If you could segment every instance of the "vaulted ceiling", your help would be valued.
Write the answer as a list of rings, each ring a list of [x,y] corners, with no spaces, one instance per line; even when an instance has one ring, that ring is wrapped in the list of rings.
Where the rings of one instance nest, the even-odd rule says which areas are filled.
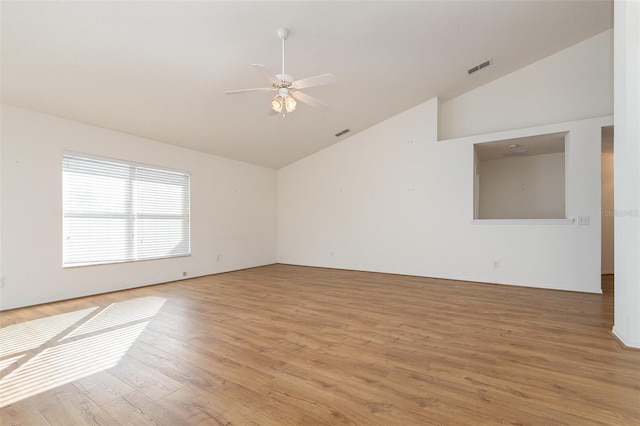
[[[277,169],[341,140],[334,134],[348,127],[353,134],[434,97],[450,98],[500,77],[612,27],[612,1],[500,1],[275,2],[265,1],[63,2],[2,2],[2,102],[142,137]],[[304,91],[332,106],[326,113],[303,105],[285,117],[268,115],[272,93],[256,93],[231,96],[223,94],[226,90],[268,86],[268,81],[249,65],[257,62],[279,72],[281,65],[281,45],[275,31],[281,26],[291,30],[286,46],[286,72],[300,78],[331,72],[338,80],[335,85],[311,88]],[[469,76],[466,70],[490,58],[493,65]]]

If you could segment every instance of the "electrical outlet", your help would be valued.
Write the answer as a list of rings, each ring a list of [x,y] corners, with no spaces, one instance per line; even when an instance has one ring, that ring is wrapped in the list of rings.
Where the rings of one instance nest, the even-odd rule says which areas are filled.
[[[185,270],[182,274],[183,277],[186,277],[187,276],[187,272]]]
[[[330,251],[329,254],[330,257],[334,257],[334,252],[332,251]]]
[[[492,264],[493,266],[493,268],[500,268],[500,261],[498,260],[494,260]]]
[[[217,261],[221,261],[221,254],[217,254],[216,259]]]
[[[578,225],[589,225],[589,216],[579,216],[578,219]]]

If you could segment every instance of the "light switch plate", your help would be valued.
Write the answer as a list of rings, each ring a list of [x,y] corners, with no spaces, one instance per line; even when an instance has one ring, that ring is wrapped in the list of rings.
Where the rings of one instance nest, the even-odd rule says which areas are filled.
[[[578,225],[589,225],[589,216],[579,216],[578,219]]]

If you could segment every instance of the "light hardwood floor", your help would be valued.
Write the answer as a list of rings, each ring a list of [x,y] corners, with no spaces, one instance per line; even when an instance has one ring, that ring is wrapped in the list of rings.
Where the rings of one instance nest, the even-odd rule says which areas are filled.
[[[640,425],[640,351],[624,349],[610,336],[613,308],[611,279],[604,281],[605,295],[586,294],[350,271],[277,265],[258,268],[3,312],[3,337],[0,362],[2,386],[0,424],[51,425],[117,424],[202,425],[305,425],[328,424],[383,425],[473,425],[496,424],[548,425]]]

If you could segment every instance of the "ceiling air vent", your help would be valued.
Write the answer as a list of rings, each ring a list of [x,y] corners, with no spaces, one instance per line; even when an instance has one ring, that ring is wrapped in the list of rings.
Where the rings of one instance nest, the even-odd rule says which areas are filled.
[[[484,62],[471,68],[468,70],[468,74],[471,74],[477,71],[490,65],[491,64],[491,60],[488,60]]]
[[[351,129],[345,129],[341,131],[340,131],[335,134],[336,137],[339,137],[351,131],[349,130]]]

